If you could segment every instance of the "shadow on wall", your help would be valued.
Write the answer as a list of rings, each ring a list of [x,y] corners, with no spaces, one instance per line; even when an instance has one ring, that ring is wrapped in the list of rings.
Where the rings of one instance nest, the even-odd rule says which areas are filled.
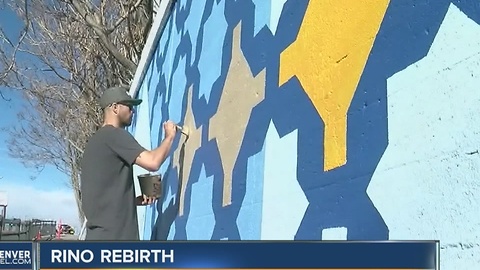
[[[168,234],[169,236],[170,229],[178,215],[179,212],[180,192],[177,192],[174,199],[170,201],[168,205],[164,211],[162,211],[162,204],[157,202],[157,209],[158,215],[153,227],[152,226],[152,231],[151,240],[167,240]],[[168,167],[168,174],[164,175],[164,179],[169,179],[169,177],[179,179],[183,179],[184,169],[185,151],[185,147],[188,140],[188,137],[180,142],[179,141],[180,148],[178,160],[179,164],[178,177],[173,177],[169,174],[178,172],[173,166],[174,160],[172,160]],[[164,199],[166,194],[167,188],[164,186],[168,185],[167,181],[163,181],[163,193],[162,195]],[[177,190],[181,190],[182,181],[177,181],[178,185]]]

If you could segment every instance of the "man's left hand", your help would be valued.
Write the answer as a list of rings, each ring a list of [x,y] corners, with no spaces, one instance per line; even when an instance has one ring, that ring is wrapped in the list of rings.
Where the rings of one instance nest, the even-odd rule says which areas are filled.
[[[149,197],[145,195],[141,195],[136,198],[137,202],[137,205],[149,205],[153,203],[154,203],[157,198],[153,197]]]

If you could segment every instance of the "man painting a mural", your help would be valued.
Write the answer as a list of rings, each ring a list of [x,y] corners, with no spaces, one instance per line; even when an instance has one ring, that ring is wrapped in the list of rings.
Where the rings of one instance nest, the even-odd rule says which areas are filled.
[[[139,240],[139,234],[137,220],[137,205],[150,205],[158,198],[143,195],[136,197],[135,193],[133,173],[133,165],[135,164],[151,172],[157,171],[169,154],[177,129],[176,125],[169,120],[163,124],[165,136],[159,147],[150,151],[141,146],[125,128],[131,125],[134,110],[133,108],[141,103],[142,99],[133,99],[127,94],[128,89],[121,87],[113,87],[106,90],[100,99],[100,105],[103,111],[104,120],[103,124],[89,140],[83,155],[81,166],[81,194],[82,206],[86,219],[86,240]]]

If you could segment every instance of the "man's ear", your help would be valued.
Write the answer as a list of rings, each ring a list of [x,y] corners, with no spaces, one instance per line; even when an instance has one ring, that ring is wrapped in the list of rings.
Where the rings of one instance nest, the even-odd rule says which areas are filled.
[[[117,105],[116,103],[112,105],[112,111],[116,114],[118,114],[118,103]]]

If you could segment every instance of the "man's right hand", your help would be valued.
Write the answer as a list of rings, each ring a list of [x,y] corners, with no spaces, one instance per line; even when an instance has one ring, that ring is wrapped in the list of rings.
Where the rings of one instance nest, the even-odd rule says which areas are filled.
[[[168,120],[170,121],[165,122],[163,126],[164,128],[165,134],[165,138],[169,138],[171,139],[175,137],[177,129],[175,124],[172,121]]]

